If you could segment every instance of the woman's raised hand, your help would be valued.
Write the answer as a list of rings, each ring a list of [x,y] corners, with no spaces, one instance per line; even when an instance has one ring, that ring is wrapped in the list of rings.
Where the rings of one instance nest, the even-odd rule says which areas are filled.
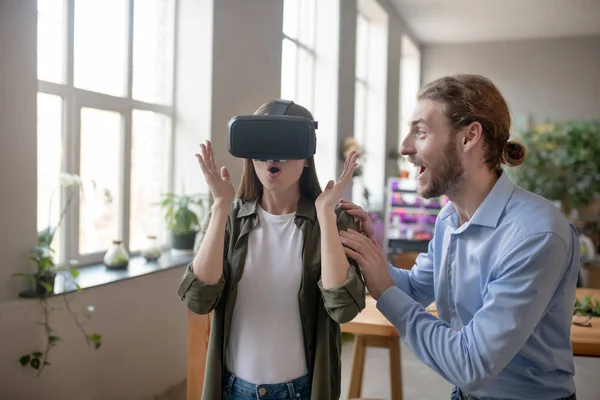
[[[229,207],[235,196],[235,191],[230,181],[230,176],[226,167],[222,167],[218,171],[214,158],[214,153],[212,149],[211,143],[208,139],[204,144],[200,144],[200,154],[195,154],[210,190],[215,203],[221,203]]]
[[[358,164],[357,162],[358,154],[353,151],[348,156],[345,161],[344,167],[340,177],[336,183],[332,180],[328,182],[322,193],[317,197],[315,204],[318,212],[325,211],[334,210],[334,207],[342,196],[346,187],[351,180],[354,172]]]

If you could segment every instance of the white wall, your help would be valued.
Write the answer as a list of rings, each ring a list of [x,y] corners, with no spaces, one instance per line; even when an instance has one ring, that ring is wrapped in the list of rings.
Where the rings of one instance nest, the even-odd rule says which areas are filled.
[[[219,0],[214,2],[214,29],[212,95],[212,141],[217,162],[227,166],[232,178],[232,182],[237,186],[241,177],[243,161],[232,157],[227,150],[227,122],[236,114],[252,114],[263,103],[280,97],[281,77],[281,56],[283,17],[283,2],[276,0],[253,0],[249,1],[229,0]]]
[[[37,87],[36,52],[36,0],[10,0],[0,2],[0,180],[0,302],[16,297],[19,291],[26,287],[25,283],[9,278],[10,274],[22,270],[28,266],[26,255],[36,240],[36,174],[36,91]]]
[[[482,74],[492,79],[507,98],[512,113],[516,116],[522,116],[532,112],[540,121],[585,118],[600,119],[600,36],[576,38],[516,41],[496,43],[453,45],[425,45],[422,52],[423,80],[427,82],[443,75],[462,72]]]
[[[95,306],[94,316],[86,328],[103,336],[103,346],[97,350],[89,348],[67,312],[60,310],[54,312],[50,325],[63,340],[50,354],[51,366],[47,367],[39,378],[35,378],[35,372],[21,367],[17,361],[23,353],[44,349],[43,331],[36,323],[42,319],[38,301],[15,299],[0,303],[0,398],[10,400],[52,399],[103,400],[147,400],[185,379],[187,347],[187,313],[175,293],[182,273],[182,268],[170,270],[85,290],[71,297],[73,309],[79,310],[91,304]],[[51,299],[50,305],[64,305],[62,297]]]

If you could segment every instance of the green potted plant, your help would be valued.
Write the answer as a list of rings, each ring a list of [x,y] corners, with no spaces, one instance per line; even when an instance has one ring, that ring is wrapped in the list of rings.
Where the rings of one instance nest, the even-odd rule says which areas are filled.
[[[201,221],[206,214],[210,206],[210,196],[206,194],[194,194],[196,195],[177,194],[170,192],[163,195],[161,205],[164,211],[165,221],[171,234],[171,248],[176,251],[187,252],[192,252],[193,250],[197,233],[202,229]]]
[[[536,125],[531,118],[529,123],[522,129],[515,132],[518,139],[526,148],[526,157],[524,163],[518,167],[509,169],[508,173],[512,176],[515,183],[524,188],[540,195],[552,201],[560,201],[561,211],[568,217],[573,217],[572,211],[582,209],[600,195],[600,136],[599,123],[592,121],[568,121],[550,124]]]
[[[52,245],[55,234],[60,226],[74,198],[78,196],[81,189],[81,181],[78,175],[62,173],[60,177],[60,187],[66,196],[66,203],[55,226],[51,223],[37,234],[37,242],[31,251],[30,258],[36,265],[35,271],[28,273],[22,272],[13,274],[12,277],[21,277],[27,279],[31,285],[31,289],[22,293],[22,297],[39,299],[44,319],[38,324],[43,326],[46,338],[46,345],[44,351],[35,351],[22,355],[19,360],[22,366],[28,366],[37,371],[39,377],[45,367],[50,365],[49,358],[49,353],[62,340],[55,333],[50,323],[50,316],[53,311],[60,309],[59,305],[48,305],[48,299],[54,292],[56,276],[62,271],[66,272],[65,278],[70,280],[79,292],[82,288],[73,280],[79,275],[79,271],[74,268],[76,261],[69,261],[65,263],[55,263]],[[96,333],[88,334],[84,328],[85,322],[80,321],[80,316],[71,307],[69,298],[66,294],[61,296],[66,309],[72,317],[77,327],[82,333],[88,345],[97,350],[101,345],[101,335]],[[89,305],[84,313],[84,321],[91,319],[94,307]]]

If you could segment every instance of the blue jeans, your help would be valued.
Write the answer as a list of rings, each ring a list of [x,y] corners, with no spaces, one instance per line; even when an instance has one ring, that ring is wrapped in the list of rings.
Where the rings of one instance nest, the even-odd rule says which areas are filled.
[[[237,377],[228,371],[225,371],[223,378],[223,400],[310,400],[310,382],[308,376],[301,377],[284,383],[272,384],[256,384],[245,381]]]

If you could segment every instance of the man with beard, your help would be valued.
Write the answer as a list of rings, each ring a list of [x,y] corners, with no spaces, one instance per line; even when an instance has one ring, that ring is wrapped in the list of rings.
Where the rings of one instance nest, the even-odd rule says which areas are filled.
[[[347,254],[359,263],[367,286],[380,311],[396,328],[405,344],[425,363],[455,386],[451,399],[575,399],[574,368],[570,332],[579,264],[579,241],[577,231],[552,203],[513,184],[501,167],[521,165],[526,149],[520,144],[509,140],[510,116],[505,99],[490,80],[476,75],[458,75],[438,79],[424,86],[420,91],[410,126],[410,132],[401,145],[401,151],[418,169],[419,194],[426,199],[445,195],[451,200],[439,213],[427,254],[420,254],[411,270],[396,269],[388,264],[382,251],[371,238],[373,228],[365,211],[350,202],[343,201],[343,206],[359,220],[363,234],[352,231],[339,233]],[[436,302],[439,319],[424,310],[432,301]]]

